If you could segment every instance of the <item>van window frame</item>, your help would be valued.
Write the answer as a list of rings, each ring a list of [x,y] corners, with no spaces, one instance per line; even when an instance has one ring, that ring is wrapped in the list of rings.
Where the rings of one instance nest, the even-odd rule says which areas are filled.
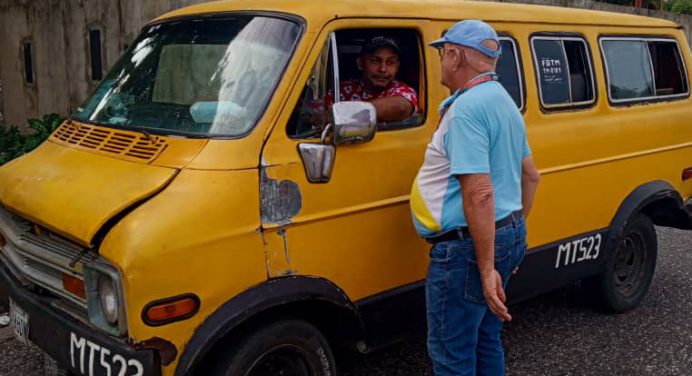
[[[517,108],[522,114],[526,112],[526,104],[527,100],[526,95],[526,83],[524,75],[523,66],[523,62],[520,50],[516,39],[510,35],[505,33],[498,33],[499,41],[508,41],[511,43],[515,58],[515,65],[517,70],[517,74],[519,82],[519,87],[521,107]]]
[[[665,102],[669,102],[686,99],[690,97],[690,85],[686,62],[679,43],[677,39],[671,36],[631,35],[603,34],[598,37],[599,49],[603,66],[608,101],[611,106],[618,107],[640,104]],[[664,95],[656,95],[647,97],[624,99],[613,99],[611,95],[610,84],[610,79],[603,41],[612,41],[610,40],[619,41],[664,42],[675,44],[682,67],[687,91],[685,93]],[[647,43],[647,49],[654,87],[655,94],[656,77],[650,51]]]
[[[418,100],[418,109],[417,113],[404,120],[391,122],[377,122],[377,133],[382,132],[393,132],[421,128],[427,123],[428,117],[428,103],[427,68],[424,49],[425,41],[422,30],[417,27],[409,26],[407,27],[363,27],[343,28],[331,31],[335,35],[335,43],[336,55],[335,60],[338,60],[338,54],[339,46],[336,40],[336,35],[341,31],[352,29],[361,30],[395,30],[399,31],[404,30],[410,31],[413,35],[415,33],[419,65],[418,63],[418,85],[415,87],[406,82],[401,81],[407,85],[411,86],[416,92]],[[416,116],[420,116],[416,124],[411,126],[407,126],[406,122]],[[421,109],[421,98],[424,97],[424,105]],[[336,87],[340,87],[340,81],[341,77],[339,77]],[[340,69],[338,63],[332,68]],[[341,96],[334,94],[335,102],[337,102],[336,98]],[[339,89],[334,88],[335,94]],[[401,47],[401,40],[397,41]],[[421,91],[424,91],[424,95],[421,95]]]
[[[590,43],[584,35],[576,33],[557,33],[544,32],[531,34],[529,38],[529,43],[533,60],[533,66],[538,92],[540,107],[543,112],[554,112],[576,110],[583,110],[593,108],[599,100],[598,89]],[[572,102],[564,104],[545,104],[544,102],[537,57],[534,42],[536,40],[546,40],[573,41],[582,42],[585,47],[589,71],[591,78],[591,85],[593,97],[590,101]],[[563,43],[563,49],[569,72],[569,65]],[[571,81],[569,81],[570,95],[571,98]]]
[[[411,86],[416,92],[418,99],[418,113],[404,120],[393,122],[377,122],[377,133],[384,132],[394,132],[422,128],[428,123],[428,101],[428,85],[427,64],[424,47],[425,47],[425,40],[423,32],[420,28],[411,26],[406,27],[359,27],[343,28],[332,30],[328,35],[326,41],[318,41],[315,45],[317,46],[321,44],[327,48],[332,58],[331,68],[333,72],[331,81],[333,93],[338,93],[336,87],[340,87],[341,75],[339,57],[339,44],[337,35],[340,31],[349,30],[406,30],[415,35],[417,58],[419,62],[418,67],[418,83],[417,87]],[[305,136],[301,134],[292,134],[288,132],[294,116],[291,116],[286,126],[286,134],[290,140],[308,140],[319,138],[319,136]],[[296,112],[296,106],[300,105],[303,91],[306,89],[303,87],[298,101],[294,106],[292,112]],[[415,117],[418,119],[415,125],[408,126],[406,122]],[[334,94],[334,103],[340,102],[340,95]]]

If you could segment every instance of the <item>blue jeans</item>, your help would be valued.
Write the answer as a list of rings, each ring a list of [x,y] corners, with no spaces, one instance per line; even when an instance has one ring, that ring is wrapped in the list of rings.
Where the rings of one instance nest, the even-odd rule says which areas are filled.
[[[459,375],[505,375],[504,354],[501,339],[502,322],[489,310],[484,298],[473,243],[469,237],[464,239],[437,243],[431,248],[429,269],[426,285],[427,317],[428,323],[428,350],[436,376]],[[495,268],[501,276],[505,287],[513,271],[522,262],[526,249],[526,228],[523,218],[496,230],[495,245]]]

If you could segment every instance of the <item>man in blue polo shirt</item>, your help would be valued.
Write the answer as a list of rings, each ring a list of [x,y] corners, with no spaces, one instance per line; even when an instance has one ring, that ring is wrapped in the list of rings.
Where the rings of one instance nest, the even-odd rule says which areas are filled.
[[[503,322],[512,320],[506,307],[504,289],[511,275],[523,258],[526,248],[525,218],[531,208],[537,185],[540,178],[532,159],[523,119],[511,97],[496,79],[495,65],[501,51],[497,33],[488,25],[478,20],[466,20],[456,24],[440,39],[430,45],[440,50],[443,83],[454,94],[439,107],[443,117],[426,150],[424,162],[413,185],[411,196],[411,207],[414,224],[419,234],[432,244],[426,290],[428,318],[428,349],[436,375],[504,375],[504,355],[500,335]]]

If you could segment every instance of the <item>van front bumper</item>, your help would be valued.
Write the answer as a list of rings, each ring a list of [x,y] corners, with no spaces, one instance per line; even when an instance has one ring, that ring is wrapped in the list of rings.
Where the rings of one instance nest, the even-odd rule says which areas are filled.
[[[53,306],[53,300],[35,295],[23,287],[0,261],[0,303],[8,309],[10,298],[13,305],[17,305],[26,316],[28,323],[28,339],[57,361],[60,366],[77,375],[161,375],[160,359],[154,350],[139,350],[127,343],[113,338],[92,329],[86,324],[58,309]]]

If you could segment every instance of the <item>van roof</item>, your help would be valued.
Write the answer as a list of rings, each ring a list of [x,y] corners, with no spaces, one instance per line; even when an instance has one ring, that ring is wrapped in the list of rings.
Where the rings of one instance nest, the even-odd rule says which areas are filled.
[[[190,15],[237,11],[272,11],[298,15],[308,20],[309,24],[322,24],[333,18],[362,17],[389,17],[398,16],[410,18],[443,20],[480,19],[490,22],[534,22],[548,24],[571,24],[676,28],[676,23],[663,19],[618,13],[561,7],[477,1],[447,0],[369,0],[366,8],[361,0],[332,0],[327,3],[322,0],[224,0],[194,5],[167,13],[156,19],[160,20]]]

